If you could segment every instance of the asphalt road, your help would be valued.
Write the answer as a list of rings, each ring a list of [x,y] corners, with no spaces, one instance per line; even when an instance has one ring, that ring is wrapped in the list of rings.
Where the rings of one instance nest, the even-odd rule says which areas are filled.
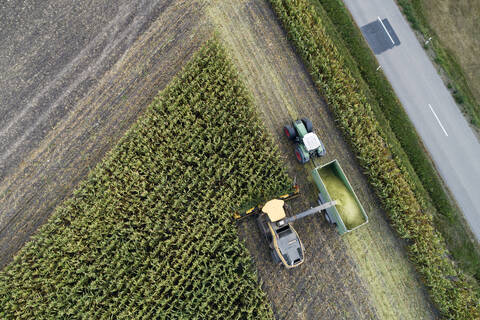
[[[374,50],[378,61],[394,89],[432,158],[441,176],[452,193],[477,239],[480,240],[480,144],[425,52],[422,46],[418,41],[410,27],[393,0],[344,0],[344,2]],[[363,27],[373,22],[376,23],[378,28],[383,29],[383,33],[377,32],[368,34]],[[389,26],[384,26],[386,21],[393,30],[387,33]],[[379,51],[378,45],[383,46]],[[392,45],[387,45],[389,40]],[[384,25],[380,24],[381,19]]]

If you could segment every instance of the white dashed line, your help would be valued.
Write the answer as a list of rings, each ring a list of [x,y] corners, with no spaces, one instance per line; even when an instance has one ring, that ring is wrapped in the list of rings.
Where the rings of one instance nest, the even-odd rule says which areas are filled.
[[[385,26],[380,18],[381,17],[377,17],[379,21],[382,25],[385,31],[390,39],[393,45],[394,44],[395,44],[394,40],[393,39],[389,33]]]
[[[447,137],[448,137],[448,134],[440,121],[437,115],[433,109],[433,107],[429,104],[427,105],[431,108],[430,109],[435,117],[441,128]]]

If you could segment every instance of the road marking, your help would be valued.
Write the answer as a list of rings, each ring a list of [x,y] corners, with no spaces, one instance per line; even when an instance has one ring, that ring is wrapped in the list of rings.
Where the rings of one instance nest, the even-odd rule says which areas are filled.
[[[448,137],[448,134],[440,121],[437,115],[430,104],[427,105],[431,108],[430,109],[438,122],[441,128],[447,137]]]
[[[393,45],[394,44],[395,44],[394,40],[393,39],[389,33],[385,26],[380,18],[381,17],[377,17],[379,21],[382,25],[385,31],[389,37]]]

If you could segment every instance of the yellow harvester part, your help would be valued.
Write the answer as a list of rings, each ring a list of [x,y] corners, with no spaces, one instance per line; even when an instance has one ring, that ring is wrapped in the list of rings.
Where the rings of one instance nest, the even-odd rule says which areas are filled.
[[[284,219],[286,216],[283,206],[284,206],[284,201],[279,199],[274,199],[269,201],[262,207],[262,211],[266,213],[268,216],[271,222],[275,222]]]

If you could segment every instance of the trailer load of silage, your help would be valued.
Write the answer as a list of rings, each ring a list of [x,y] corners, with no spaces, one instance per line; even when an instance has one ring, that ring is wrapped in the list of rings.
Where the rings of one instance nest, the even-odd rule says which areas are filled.
[[[350,230],[364,223],[365,219],[359,206],[353,194],[349,191],[347,187],[337,175],[333,172],[332,167],[328,166],[321,169],[319,173],[332,200],[336,200],[337,204],[336,205],[337,210],[347,229]]]

